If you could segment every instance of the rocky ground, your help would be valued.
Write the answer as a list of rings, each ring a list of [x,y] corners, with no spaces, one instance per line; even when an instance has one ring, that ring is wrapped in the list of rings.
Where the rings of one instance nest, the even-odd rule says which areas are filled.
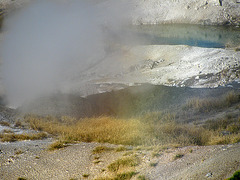
[[[98,154],[97,155],[92,152],[97,146],[118,147],[114,145],[94,143],[86,143],[74,144],[62,149],[53,151],[49,151],[47,147],[54,140],[48,139],[44,140],[26,141],[7,143],[0,143],[0,164],[1,168],[0,175],[1,179],[16,179],[21,177],[28,179],[83,179],[93,179],[112,175],[107,166],[116,160],[123,157],[128,157],[128,154],[133,154],[139,158],[139,164],[133,168],[129,169],[138,173],[133,179],[137,179],[138,176],[143,176],[147,179],[213,179],[217,180],[226,178],[231,176],[234,172],[240,168],[240,144],[211,146],[192,146],[180,148],[170,148],[164,149],[152,148],[146,149],[127,147],[129,149],[119,152],[114,151],[109,151]]]
[[[137,0],[131,1],[121,0],[125,3],[127,3],[135,9],[131,12],[131,17],[134,24],[148,24],[171,23],[199,24],[208,25],[225,25],[223,24],[240,25],[240,16],[239,18],[240,10],[240,5],[239,1],[235,0],[224,0],[221,7],[219,1],[220,0],[206,0],[202,1],[194,0],[189,1],[187,0],[166,0],[162,1],[156,0],[147,0],[149,1],[141,0]],[[31,2],[31,0],[14,0],[16,1],[8,0],[2,0],[0,3],[0,14],[9,10],[10,9],[15,9],[20,7],[27,3]],[[112,2],[110,1],[102,0],[106,9]]]
[[[85,75],[89,75],[89,79],[94,78],[93,81],[105,83],[122,83],[131,84],[132,82],[139,83],[164,84],[165,85],[171,86],[206,87],[214,87],[223,86],[234,81],[239,81],[240,52],[233,49],[202,48],[198,47],[193,47],[181,45],[177,46],[163,45],[157,45],[153,46],[145,46],[130,48],[124,51],[125,55],[122,59],[128,58],[128,62],[124,64],[122,71],[118,74],[103,74],[107,71],[101,71],[107,65],[111,66],[110,60],[108,58],[96,67],[92,67]],[[92,72],[97,72],[104,78],[91,76]]]
[[[172,0],[160,1],[156,0],[146,1],[142,0],[137,2],[137,12],[141,12],[133,15],[135,24],[147,24],[170,23],[182,23],[195,24],[214,25],[231,24],[235,25],[239,25],[239,11],[240,3],[235,3],[238,1],[232,0],[224,0],[221,7],[218,0],[211,0],[201,1],[193,0],[189,1],[183,0]]]

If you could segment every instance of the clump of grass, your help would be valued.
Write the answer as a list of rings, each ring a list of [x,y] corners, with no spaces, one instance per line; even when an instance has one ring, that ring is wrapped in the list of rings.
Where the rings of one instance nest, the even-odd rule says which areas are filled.
[[[92,162],[95,164],[98,164],[103,161],[100,160],[96,160]]]
[[[232,133],[236,134],[240,132],[240,118],[233,117],[231,114],[227,114],[225,117],[225,118],[211,120],[207,120],[204,125],[205,128],[210,130],[219,131],[228,131],[231,135]]]
[[[94,160],[99,160],[100,158],[100,156],[94,156]]]
[[[15,153],[16,155],[23,154],[23,151],[22,150],[19,150],[15,151]]]
[[[225,135],[219,135],[219,133],[217,132],[215,132],[215,136],[214,134],[210,139],[208,143],[208,145],[216,145],[227,144],[231,144],[240,142],[240,134],[232,134],[224,136]]]
[[[119,173],[112,177],[100,177],[94,180],[129,180],[138,173],[134,171],[128,171],[130,172],[125,172]]]
[[[116,162],[111,163],[108,167],[109,171],[113,172],[117,172],[121,167],[128,167],[126,168],[133,167],[139,165],[139,159],[135,156],[134,155],[129,157],[124,157],[115,161]]]
[[[47,137],[47,134],[43,132],[39,132],[41,133],[31,134],[16,134],[12,133],[6,134],[7,133],[1,134],[0,133],[0,138],[2,142],[12,142],[26,140],[36,140],[43,139]]]
[[[0,125],[3,126],[10,126],[10,123],[6,121],[0,121]]]
[[[119,146],[116,148],[115,149],[116,152],[126,151],[128,149],[126,147],[121,145],[122,146]]]
[[[14,127],[22,127],[22,124],[19,120],[15,122],[17,123],[14,124]]]
[[[51,150],[55,150],[63,148],[67,146],[63,141],[55,141],[55,142],[49,145],[48,149]]]
[[[163,154],[161,154],[157,151],[158,152],[155,151],[151,153],[152,158],[158,157],[162,155]]]
[[[185,155],[183,154],[177,154],[174,156],[174,160],[181,158]]]
[[[158,163],[151,162],[150,165],[150,167],[156,167]]]
[[[117,174],[116,177],[112,178],[115,180],[130,180],[133,176],[137,174],[136,172],[132,171],[128,172],[126,172]]]
[[[145,175],[140,175],[136,178],[139,180],[146,180],[146,179]]]
[[[85,178],[87,178],[91,175],[89,174],[84,174],[82,176]]]
[[[94,154],[99,154],[105,152],[114,150],[113,149],[113,148],[105,146],[98,146],[94,148],[92,152]]]
[[[3,133],[15,133],[10,129],[5,129],[4,128]]]

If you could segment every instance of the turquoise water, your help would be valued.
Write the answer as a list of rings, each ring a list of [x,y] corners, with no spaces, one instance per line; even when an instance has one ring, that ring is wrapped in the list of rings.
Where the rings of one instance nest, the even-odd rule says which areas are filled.
[[[144,39],[141,43],[148,45],[185,45],[202,47],[213,48],[224,48],[230,46],[235,46],[240,45],[240,27],[220,26],[212,26],[194,25],[174,24],[169,25],[145,25],[137,26],[133,27],[133,31]]]

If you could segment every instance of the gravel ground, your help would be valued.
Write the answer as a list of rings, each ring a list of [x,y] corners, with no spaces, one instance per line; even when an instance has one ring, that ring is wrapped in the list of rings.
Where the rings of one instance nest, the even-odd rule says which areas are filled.
[[[240,144],[212,146],[192,146],[180,148],[171,148],[159,151],[160,156],[154,157],[152,156],[153,150],[132,150],[120,152],[111,151],[102,153],[98,155],[93,155],[92,150],[97,146],[102,145],[112,147],[116,147],[115,145],[94,143],[82,143],[72,145],[63,149],[52,151],[46,150],[47,146],[51,143],[52,139],[45,139],[47,140],[35,141],[26,141],[10,143],[0,143],[0,159],[1,163],[0,178],[4,180],[15,179],[22,177],[29,179],[35,179],[39,180],[44,179],[68,179],[73,178],[78,179],[82,179],[84,174],[90,176],[86,179],[93,179],[111,174],[107,169],[108,165],[115,160],[121,158],[127,152],[134,152],[140,159],[140,165],[135,167],[135,171],[151,180],[162,179],[212,179],[220,180],[230,176],[240,168]],[[183,154],[181,158],[174,160],[174,157],[178,154]],[[96,164],[95,157],[98,157],[98,161]],[[155,165],[151,167],[150,163],[155,163]],[[20,154],[16,153],[21,150]],[[133,179],[137,177],[136,175]]]

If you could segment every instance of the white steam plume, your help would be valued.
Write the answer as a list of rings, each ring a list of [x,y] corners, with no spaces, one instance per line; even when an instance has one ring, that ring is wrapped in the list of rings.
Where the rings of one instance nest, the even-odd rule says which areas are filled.
[[[25,102],[45,94],[60,91],[61,83],[71,76],[82,71],[92,64],[103,58],[106,54],[106,48],[111,41],[120,41],[117,43],[125,43],[123,38],[118,38],[112,37],[111,32],[116,34],[121,33],[123,26],[127,23],[126,18],[129,7],[130,8],[129,4],[123,4],[115,1],[96,1],[74,0],[65,1],[55,0],[39,0],[31,3],[25,8],[11,15],[4,23],[5,36],[0,49],[0,57],[3,61],[2,71],[2,75],[9,103],[12,106],[17,106]]]

